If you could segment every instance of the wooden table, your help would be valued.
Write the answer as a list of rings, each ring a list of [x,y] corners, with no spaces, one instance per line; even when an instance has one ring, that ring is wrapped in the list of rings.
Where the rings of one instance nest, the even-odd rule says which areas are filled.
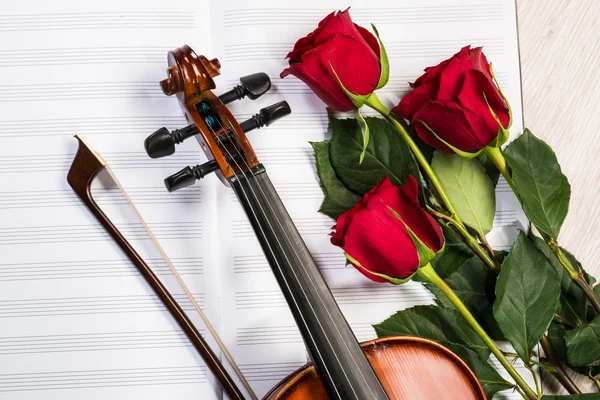
[[[569,213],[561,231],[559,243],[570,250],[596,278],[600,278],[600,170],[598,164],[600,160],[600,0],[517,0],[525,124],[534,133],[549,143],[556,152],[563,171],[568,177],[572,190]],[[554,388],[547,378],[544,383],[547,389]],[[588,379],[581,379],[581,388],[587,385]]]

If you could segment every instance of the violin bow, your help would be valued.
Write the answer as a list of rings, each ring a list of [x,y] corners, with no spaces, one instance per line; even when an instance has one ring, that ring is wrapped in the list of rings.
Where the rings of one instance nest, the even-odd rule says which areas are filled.
[[[251,387],[217,333],[180,275],[121,184],[105,160],[97,153],[91,150],[87,144],[76,134],[79,145],[73,162],[67,176],[68,183],[85,205],[104,227],[135,266],[160,299],[204,360],[227,394],[233,400],[245,400],[243,395],[217,356],[211,349],[188,316],[153,271],[96,203],[91,194],[91,185],[93,180],[101,171],[106,170],[134,210],[137,216],[187,296],[191,302],[225,357],[253,400],[258,399]]]

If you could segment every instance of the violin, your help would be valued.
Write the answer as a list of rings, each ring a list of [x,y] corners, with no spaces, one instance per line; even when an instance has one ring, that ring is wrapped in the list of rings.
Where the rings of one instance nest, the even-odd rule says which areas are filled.
[[[251,130],[266,126],[291,113],[289,105],[284,101],[265,108],[246,121],[238,123],[225,104],[247,97],[253,100],[267,92],[272,85],[267,74],[259,73],[241,78],[238,86],[218,97],[212,91],[216,87],[213,78],[219,75],[221,66],[218,60],[196,55],[190,47],[184,46],[168,52],[168,77],[161,82],[163,93],[177,97],[189,125],[171,132],[162,127],[145,140],[145,148],[151,159],[172,155],[177,144],[191,137],[196,138],[208,159],[204,164],[186,167],[164,180],[169,192],[182,189],[213,172],[234,191],[249,220],[302,335],[312,362],[290,375],[268,393],[264,399],[322,399],[345,400],[428,399],[485,399],[485,394],[477,379],[464,362],[443,346],[422,338],[406,337],[382,338],[359,344],[268,176],[265,168],[258,159],[246,135]]]

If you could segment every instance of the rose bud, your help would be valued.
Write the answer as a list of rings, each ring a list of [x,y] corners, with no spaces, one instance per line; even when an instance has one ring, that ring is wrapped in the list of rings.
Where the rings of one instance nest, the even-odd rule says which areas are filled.
[[[331,234],[331,243],[344,249],[347,259],[366,277],[376,282],[389,282],[397,284],[405,282],[422,266],[426,265],[444,246],[444,237],[439,225],[418,203],[418,187],[415,179],[410,175],[403,187],[394,186],[387,177],[379,183],[348,211],[338,218]]]
[[[289,65],[280,75],[281,79],[291,74],[295,76],[307,84],[316,95],[331,108],[336,111],[350,111],[355,107],[359,107],[364,103],[364,99],[376,89],[384,86],[388,78],[387,55],[384,59],[385,73],[382,73],[381,53],[378,39],[366,29],[353,23],[348,10],[333,12],[323,19],[315,30],[297,41],[292,51],[288,53]]]
[[[486,146],[501,146],[508,138],[507,129],[512,121],[509,105],[496,84],[490,65],[480,47],[472,49],[467,45],[451,58],[433,67],[426,68],[424,74],[411,84],[413,90],[401,100],[392,112],[410,121],[414,126],[417,134],[424,142],[442,151],[455,152],[465,157],[472,157]]]

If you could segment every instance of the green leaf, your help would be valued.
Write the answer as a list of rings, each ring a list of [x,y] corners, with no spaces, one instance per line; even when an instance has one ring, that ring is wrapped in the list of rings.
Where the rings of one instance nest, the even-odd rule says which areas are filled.
[[[445,239],[445,247],[443,252],[440,253],[430,262],[440,277],[444,279],[449,276],[469,260],[474,254],[469,247],[465,245],[458,234],[452,229],[447,226],[442,224],[441,226]]]
[[[567,331],[565,326],[559,322],[553,321],[548,329],[547,334],[549,340],[551,344],[554,351],[555,356],[560,360],[566,364],[567,358],[567,352],[565,340],[565,335]]]
[[[360,113],[359,109],[353,109],[353,113],[358,124],[361,130],[363,138],[363,148],[359,158],[359,164],[362,164],[365,155],[369,140],[370,134],[369,127],[363,117]]]
[[[586,310],[587,298],[580,288],[573,282],[569,275],[559,262],[554,254],[545,241],[538,237],[530,235],[529,238],[539,251],[543,253],[558,276],[561,288],[560,303],[558,314],[573,324],[579,326],[585,322],[586,318]],[[580,265],[576,259],[569,253],[564,250],[567,257],[572,261],[574,266]],[[543,265],[548,267],[548,264]]]
[[[565,395],[544,395],[543,398],[545,400],[600,400],[600,393],[589,393],[587,394]]]
[[[470,368],[477,377],[485,392],[488,399],[491,399],[497,392],[505,390],[511,389],[515,386],[503,379],[500,375],[487,361],[482,359],[473,351],[461,345],[455,344],[450,345],[446,344],[444,346],[448,348],[461,358]]]
[[[405,182],[408,175],[413,175],[420,184],[418,167],[408,147],[391,125],[387,121],[377,118],[367,117],[366,121],[370,131],[370,138],[362,164],[359,162],[363,147],[363,139],[361,131],[356,120],[352,119],[332,119],[332,138],[330,144],[330,157],[331,163],[337,175],[347,188],[356,193],[362,195],[371,189],[386,176],[396,185],[401,185]]]
[[[418,306],[404,310],[398,312],[379,324],[373,325],[379,337],[392,336],[417,336],[426,338],[437,342],[441,344],[458,344],[463,345],[471,349],[484,359],[489,357],[490,351],[483,341],[471,328],[462,316],[455,310],[430,305]]]
[[[496,286],[496,300],[493,307],[493,314],[504,335],[524,362],[529,365],[532,354],[532,350],[549,326],[559,306],[560,285],[554,272],[547,259],[525,235],[522,231],[513,245],[509,254],[503,262]]]
[[[463,222],[483,236],[491,231],[495,212],[495,194],[494,187],[481,164],[475,159],[469,160],[450,154],[437,151],[434,154],[431,166],[440,179],[443,188]]]
[[[556,157],[549,145],[534,136],[527,128],[524,133],[505,148],[504,154],[508,165],[512,171],[512,178],[520,196],[525,214],[540,231],[553,238],[557,238],[568,211],[570,196],[570,185],[566,177],[562,173]]]
[[[318,142],[310,142],[314,150],[317,172],[321,187],[325,195],[325,197],[318,211],[334,219],[335,219],[348,210],[362,198],[346,188],[336,175],[334,170],[330,163],[329,156],[330,140]]]
[[[569,363],[573,366],[596,366],[600,365],[600,317],[598,317],[588,324],[569,331],[565,334],[565,340],[567,348],[567,358]]]
[[[373,30],[376,36],[379,43],[380,49],[380,58],[381,72],[379,81],[375,89],[380,89],[385,86],[388,82],[389,78],[389,61],[388,57],[387,52],[381,39],[378,31],[374,24],[371,24]]]
[[[455,291],[455,292],[478,321],[491,336],[498,340],[504,339],[503,335],[494,318],[492,312],[495,295],[496,275],[488,270],[482,261],[478,256],[474,256],[443,280]],[[436,296],[436,302],[446,308],[454,308],[453,304],[446,297],[435,285],[428,282],[423,284]]]

